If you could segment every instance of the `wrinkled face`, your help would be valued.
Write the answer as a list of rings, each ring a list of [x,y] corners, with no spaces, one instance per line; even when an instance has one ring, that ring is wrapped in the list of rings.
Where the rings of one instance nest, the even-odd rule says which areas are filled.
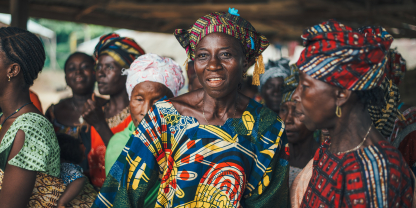
[[[137,127],[145,115],[146,115],[153,104],[165,96],[169,98],[173,97],[173,93],[164,85],[156,82],[146,81],[138,84],[134,87],[131,96],[130,103],[130,107],[131,115],[134,125]]]
[[[281,117],[285,124],[286,128],[286,132],[289,144],[290,143],[301,143],[303,142],[313,134],[313,131],[309,131],[306,127],[300,120],[300,119],[303,115],[296,111],[296,103],[294,102],[290,102],[290,101],[282,104],[281,103],[279,116]]]
[[[238,84],[242,78],[242,74],[247,68],[248,63],[243,52],[240,42],[235,38],[223,33],[213,33],[204,37],[196,46],[195,53],[194,67],[199,81],[207,94],[214,98],[222,98],[227,96],[232,92],[237,90]]]
[[[71,88],[74,94],[83,95],[87,94],[92,93],[94,89],[94,85],[96,80],[94,68],[94,64],[87,56],[80,54],[79,55],[75,55],[70,58],[67,63],[65,67],[65,77],[67,85]]]
[[[300,77],[299,84],[292,98],[297,101],[298,106],[301,112],[304,115],[301,120],[309,130],[323,129],[334,125],[335,121],[334,122],[336,96],[335,87],[321,81],[315,79],[305,74],[304,72],[300,71],[299,76]]]
[[[262,97],[264,98],[266,106],[272,110],[277,113],[279,113],[280,104],[282,100],[282,93],[284,81],[285,80],[281,77],[274,77],[276,78],[271,78],[266,81],[262,88]]]
[[[101,55],[98,60],[96,71],[96,75],[98,87],[100,94],[107,95],[116,95],[125,91],[125,85],[127,77],[122,75],[121,74],[122,67],[118,65],[112,57],[108,55]]]

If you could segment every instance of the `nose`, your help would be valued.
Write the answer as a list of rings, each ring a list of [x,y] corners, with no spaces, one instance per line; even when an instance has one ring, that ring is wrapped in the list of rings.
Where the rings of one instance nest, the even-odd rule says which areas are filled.
[[[286,125],[293,124],[294,124],[294,109],[290,107],[288,110],[288,112],[284,121]]]
[[[292,96],[292,100],[293,100],[299,103],[301,101],[300,92],[301,89],[303,87],[299,84],[295,90],[294,94]]]
[[[221,61],[220,61],[218,57],[214,55],[215,56],[211,56],[211,60],[210,58],[208,65],[208,70],[212,71],[216,71],[222,69]]]
[[[97,67],[96,73],[96,77],[97,79],[101,77],[105,77],[105,75],[104,71],[102,67]]]
[[[143,105],[142,109],[141,110],[141,115],[144,117],[148,112],[153,104],[154,103],[149,102],[145,102]]]

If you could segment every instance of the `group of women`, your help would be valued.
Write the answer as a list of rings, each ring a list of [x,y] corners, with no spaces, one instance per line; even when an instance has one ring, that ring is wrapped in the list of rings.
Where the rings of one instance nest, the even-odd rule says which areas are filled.
[[[0,76],[4,79],[0,84],[0,106],[2,110],[0,132],[0,195],[1,207],[193,207],[413,207],[415,180],[409,164],[415,162],[412,151],[399,145],[402,141],[411,145],[414,113],[412,107],[403,114],[399,111],[400,100],[395,80],[400,80],[404,63],[397,53],[389,49],[393,38],[382,27],[366,27],[355,30],[331,19],[307,29],[302,36],[305,48],[296,64],[291,66],[286,58],[264,65],[262,53],[269,45],[269,41],[233,8],[227,12],[215,12],[202,17],[188,29],[178,29],[173,33],[187,53],[190,93],[177,95],[184,83],[181,67],[171,59],[147,53],[133,40],[113,33],[101,37],[92,57],[78,52],[71,55],[65,64],[65,78],[74,95],[50,107],[43,117],[30,100],[29,88],[43,67],[45,55],[42,43],[34,34],[17,28],[0,28]],[[251,65],[254,65],[253,80],[264,100],[264,105],[241,93],[241,83]],[[101,95],[109,95],[109,101],[94,95],[95,82]],[[403,157],[397,146],[411,155]]]

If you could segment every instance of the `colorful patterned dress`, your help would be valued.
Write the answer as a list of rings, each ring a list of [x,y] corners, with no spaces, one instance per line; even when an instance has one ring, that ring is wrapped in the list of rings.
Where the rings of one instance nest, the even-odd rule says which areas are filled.
[[[146,195],[155,184],[160,183],[157,201],[154,207],[240,207],[289,207],[288,173],[289,169],[287,153],[284,151],[287,144],[287,140],[283,122],[275,113],[255,101],[251,100],[241,118],[229,118],[223,126],[207,125],[200,125],[196,119],[192,117],[181,115],[168,100],[157,102],[144,118],[128,142],[122,153],[113,166],[95,202],[93,207],[142,207]]]
[[[317,207],[321,208],[328,207],[387,207],[391,208],[395,207],[406,208],[412,206],[414,183],[409,167],[404,160],[399,151],[386,141],[381,141],[377,144],[368,146],[368,147],[340,155],[333,154],[328,151],[330,140],[326,140],[315,155],[313,163],[313,171],[312,176],[303,198],[301,208]]]

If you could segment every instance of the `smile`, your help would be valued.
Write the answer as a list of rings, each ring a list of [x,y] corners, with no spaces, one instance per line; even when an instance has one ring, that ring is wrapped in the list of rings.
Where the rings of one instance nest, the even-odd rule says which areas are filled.
[[[225,81],[223,78],[215,77],[217,78],[211,78],[207,79],[207,82],[208,86],[213,87],[218,87],[222,85]]]

